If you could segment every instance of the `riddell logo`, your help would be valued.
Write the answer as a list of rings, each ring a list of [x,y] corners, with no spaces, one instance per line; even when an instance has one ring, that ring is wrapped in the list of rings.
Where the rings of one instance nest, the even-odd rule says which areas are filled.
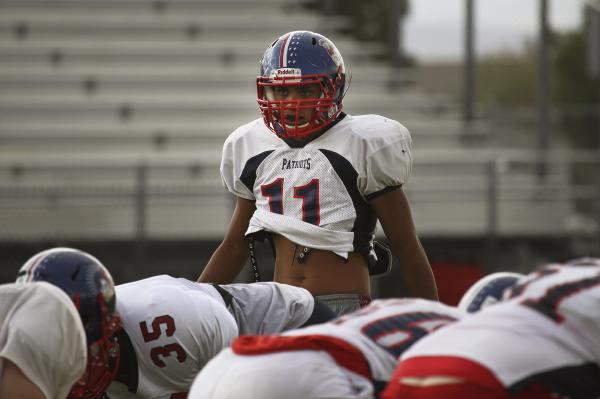
[[[280,77],[298,77],[302,76],[302,72],[301,69],[295,68],[278,68],[280,69],[273,70],[271,74],[271,78]]]

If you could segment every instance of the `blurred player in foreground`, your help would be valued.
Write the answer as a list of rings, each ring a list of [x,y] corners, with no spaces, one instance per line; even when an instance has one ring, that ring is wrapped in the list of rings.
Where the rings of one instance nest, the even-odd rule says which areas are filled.
[[[342,112],[342,101],[349,86],[343,59],[333,42],[320,34],[308,31],[295,31],[284,34],[269,45],[262,58],[257,83],[257,100],[262,117],[239,127],[225,140],[220,169],[223,181],[230,192],[238,198],[227,234],[199,277],[202,282],[231,283],[250,257],[257,280],[259,276],[252,246],[255,238],[271,240],[275,254],[275,281],[305,288],[321,298],[338,314],[352,312],[371,301],[369,275],[385,274],[393,264],[390,250],[373,241],[378,219],[393,251],[400,261],[402,279],[408,296],[437,299],[436,286],[428,260],[417,235],[408,201],[402,187],[408,181],[412,166],[412,143],[409,131],[397,121],[377,115],[349,115]]]
[[[415,342],[434,330],[460,319],[465,314],[456,308],[432,301],[420,299],[389,299],[373,301],[369,306],[326,323],[289,331],[277,336],[242,336],[207,364],[194,381],[189,398],[231,399],[236,398],[260,399],[363,398],[373,398],[377,391],[389,381],[400,355]]]
[[[120,321],[115,312],[115,294],[113,280],[106,268],[95,258],[78,250],[66,248],[56,248],[36,254],[25,263],[15,284],[0,285],[0,393],[0,398],[56,399],[65,398],[99,398],[112,380],[118,366],[118,346],[113,334],[120,328]]]
[[[519,279],[505,292],[503,300],[476,313],[420,341],[404,354],[391,382],[382,397],[386,399],[432,399],[436,398],[459,399],[469,398],[490,399],[546,399],[555,398],[588,399],[600,397],[600,259],[581,259],[562,264],[548,264]]]

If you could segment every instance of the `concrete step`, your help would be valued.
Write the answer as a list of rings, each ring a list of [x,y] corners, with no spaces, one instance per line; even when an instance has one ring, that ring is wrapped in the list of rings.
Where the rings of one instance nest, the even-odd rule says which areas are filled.
[[[39,65],[35,68],[1,68],[0,73],[0,94],[12,97],[38,95],[57,93],[61,95],[71,93],[86,93],[91,95],[100,92],[146,92],[156,90],[175,90],[186,92],[199,92],[215,90],[249,89],[255,90],[255,81],[258,71],[257,65],[228,68],[200,68],[189,66],[184,68],[170,67],[159,69],[143,69],[133,71],[127,68],[107,70],[82,68],[60,68],[54,69]],[[402,79],[408,82],[415,72],[411,68],[394,71],[381,65],[355,67],[349,72],[351,79],[350,86],[352,90],[378,92],[382,90],[385,95],[386,91],[401,93],[407,89],[393,88],[393,84]]]
[[[86,0],[3,0],[0,4],[0,10],[3,14],[24,15],[29,16],[38,13],[46,15],[117,15],[128,14],[135,16],[147,14],[164,15],[187,15],[191,13],[198,14],[206,13],[215,14],[232,14],[232,9],[241,12],[262,12],[267,13],[274,10],[293,12],[300,9],[301,5],[306,3],[300,0],[255,0],[251,1],[245,0],[104,0],[100,3]]]
[[[15,200],[11,201],[6,189],[0,189],[3,194],[0,204],[0,239],[20,236],[24,239],[64,236],[74,237],[78,236],[98,239],[107,238],[134,238],[136,234],[136,191],[133,185],[127,189],[110,186],[103,189],[101,185],[95,184],[86,191],[75,188],[66,188],[63,192],[56,186],[29,192],[14,190]],[[147,189],[146,227],[145,235],[152,238],[185,237],[190,235],[215,238],[222,237],[231,215],[231,196],[223,189],[216,188],[212,191],[200,190],[190,186],[186,189]],[[462,198],[452,200],[443,196],[443,192],[429,193],[429,200],[418,200],[425,195],[409,185],[406,189],[410,199],[414,219],[421,236],[474,236],[487,234],[488,228],[488,206],[484,196],[465,193]],[[567,222],[573,211],[570,200],[549,198],[525,198],[519,201],[500,201],[498,205],[498,235],[560,236],[566,234]],[[20,227],[40,226],[34,230]],[[441,199],[445,202],[443,207],[438,204]]]
[[[271,12],[265,15],[255,11],[253,13],[212,15],[209,13],[173,16],[140,15],[133,18],[129,15],[104,17],[92,14],[87,15],[63,16],[45,14],[19,18],[5,15],[0,16],[0,37],[15,39],[25,44],[33,41],[37,43],[61,43],[65,46],[82,41],[108,43],[133,40],[143,42],[150,41],[163,43],[167,42],[187,40],[192,41],[239,40],[242,35],[245,42],[251,38],[263,41],[265,34],[269,31],[272,36],[292,30],[296,27],[306,30],[316,31],[328,36],[343,29],[349,29],[350,20],[342,17],[324,17],[318,14],[308,20],[305,14],[290,14],[284,19],[278,17],[280,13]]]
[[[104,40],[76,39],[67,43],[60,39],[16,41],[13,37],[0,38],[0,66],[4,69],[27,63],[38,63],[44,65],[100,68],[104,66],[122,67],[142,66],[149,63],[155,63],[163,67],[180,64],[191,64],[200,67],[209,66],[213,67],[220,66],[224,68],[239,65],[252,65],[254,69],[267,46],[271,43],[274,37],[272,31],[265,30],[260,38],[240,36],[232,39],[212,40],[198,40],[192,41],[179,39],[169,42],[129,40],[120,39],[110,42]],[[373,56],[381,55],[383,50],[381,46],[373,44],[359,46],[350,39],[342,37],[332,38],[343,55],[346,62],[354,63],[369,62]]]
[[[135,237],[135,208],[140,202],[139,179],[146,178],[145,201],[148,205],[146,227],[147,236],[162,238],[193,234],[220,237],[229,221],[232,198],[221,185],[218,167],[221,152],[205,150],[165,154],[153,154],[114,152],[110,154],[92,154],[80,152],[59,156],[39,154],[35,157],[23,158],[15,154],[0,158],[0,216],[3,226],[10,226],[18,220],[36,217],[45,227],[29,232],[0,227],[0,237],[30,237],[37,234],[72,236],[94,234],[96,238],[117,237]],[[479,235],[487,233],[489,218],[489,199],[487,167],[493,151],[446,151],[444,157],[434,151],[422,151],[413,168],[415,174],[405,187],[420,234],[427,236],[460,235]],[[535,175],[535,158],[532,152],[503,153],[505,160],[498,160],[497,213],[498,234],[505,235],[557,236],[567,233],[568,221],[572,218],[574,194],[570,193],[568,164],[560,161],[560,153],[554,156],[545,179],[541,180]],[[67,215],[79,218],[77,224],[70,219],[60,222]],[[198,217],[211,225],[197,226]],[[96,226],[95,234],[89,230],[90,224]],[[138,167],[147,162],[148,170]]]
[[[171,124],[159,123],[126,123],[115,121],[98,126],[90,124],[85,120],[49,124],[44,121],[27,121],[0,125],[0,154],[9,154],[18,153],[25,157],[33,156],[41,151],[48,154],[68,153],[72,151],[92,151],[97,153],[130,152],[137,150],[144,152],[173,152],[184,151],[189,148],[197,149],[210,148],[220,151],[226,138],[235,128],[249,120],[221,118],[211,122],[195,123],[175,122]],[[420,151],[428,149],[442,148],[446,151],[463,147],[461,121],[440,119],[427,122],[415,120],[403,120],[406,126],[410,128],[416,160],[420,159]]]

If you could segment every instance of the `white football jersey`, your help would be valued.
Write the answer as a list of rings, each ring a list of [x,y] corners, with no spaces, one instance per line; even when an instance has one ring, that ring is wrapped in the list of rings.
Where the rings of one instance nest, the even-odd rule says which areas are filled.
[[[408,130],[396,121],[376,115],[351,116],[347,115],[323,134],[301,147],[291,147],[267,128],[261,118],[236,129],[226,140],[223,149],[221,168],[222,179],[228,190],[237,196],[256,201],[256,210],[249,224],[247,235],[262,230],[278,233],[298,244],[313,248],[333,251],[344,257],[351,251],[370,252],[376,226],[376,218],[367,201],[392,188],[403,185],[409,178],[412,164],[411,153],[412,142]]]
[[[229,344],[239,334],[235,320],[226,308],[219,294],[209,285],[192,284],[169,276],[158,276],[142,280],[116,286],[117,310],[123,320],[123,327],[131,342],[137,358],[138,373],[137,396],[147,398],[169,398],[172,394],[187,392],[195,376],[208,360]],[[118,397],[117,389],[112,389],[113,382],[109,388],[109,396]]]
[[[33,382],[48,399],[61,399],[66,397],[74,384],[85,372],[87,361],[87,348],[85,332],[79,315],[72,301],[61,289],[45,282],[32,282],[24,284],[8,284],[0,285],[0,377],[2,373],[5,359],[10,360]]]
[[[314,299],[307,290],[283,284],[273,283],[235,284],[218,286],[226,292],[224,296],[211,284],[193,282],[185,279],[162,275],[116,286],[117,309],[123,320],[123,328],[130,339],[137,356],[138,382],[136,396],[147,398],[168,398],[175,394],[188,391],[194,378],[206,363],[242,332],[247,334],[278,333],[284,329],[298,327],[308,320],[314,308]],[[113,383],[108,391],[111,397],[126,397],[122,384]]]
[[[423,336],[438,328],[463,317],[464,312],[437,302],[420,299],[387,299],[373,301],[370,305],[358,311],[325,323],[288,331],[277,337],[243,337],[235,343],[233,349],[226,349],[208,363],[196,378],[189,395],[189,399],[280,398],[302,399],[313,398],[347,398],[364,399],[373,397],[376,383],[381,387],[390,380],[400,354]],[[298,338],[295,345],[283,342],[287,338]],[[246,350],[250,349],[252,354],[239,352],[240,341]]]
[[[402,356],[402,360],[420,356],[455,356],[477,362],[487,368],[509,389],[513,389],[525,381],[542,382],[560,392],[562,386],[586,386],[585,381],[595,381],[597,390],[600,386],[598,375],[600,360],[600,263],[593,261],[584,261],[574,264],[561,265],[555,264],[548,265],[530,274],[505,294],[505,300],[489,307],[420,341]],[[593,374],[589,375],[590,366]]]
[[[415,298],[405,298],[403,299],[385,299],[375,300],[368,306],[358,311],[340,317],[332,321],[286,332],[280,335],[329,335],[343,340],[351,344],[362,352],[369,364],[373,379],[377,381],[388,381],[395,369],[400,355],[416,342],[433,331],[439,328],[462,318],[466,314],[456,308],[434,301]]]

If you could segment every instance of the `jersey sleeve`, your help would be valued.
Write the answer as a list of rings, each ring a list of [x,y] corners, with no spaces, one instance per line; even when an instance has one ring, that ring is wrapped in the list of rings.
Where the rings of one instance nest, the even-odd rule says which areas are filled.
[[[244,167],[245,159],[245,153],[243,145],[240,140],[242,132],[240,128],[232,133],[226,140],[223,147],[222,156],[220,167],[220,171],[223,184],[232,194],[250,200],[254,200],[254,193],[241,181],[241,175]]]
[[[43,283],[46,287],[42,286],[37,289],[28,300],[19,307],[10,321],[10,329],[6,342],[1,346],[0,357],[8,359],[16,365],[26,377],[34,383],[43,393],[49,399],[66,397],[74,383],[81,377],[85,370],[87,359],[87,351],[85,334],[75,307],[67,296],[58,289]]]
[[[368,138],[364,174],[359,176],[359,186],[363,188],[363,193],[366,199],[370,200],[394,188],[404,185],[409,179],[412,169],[412,143],[409,131],[398,122],[387,120],[381,131],[375,132]]]

